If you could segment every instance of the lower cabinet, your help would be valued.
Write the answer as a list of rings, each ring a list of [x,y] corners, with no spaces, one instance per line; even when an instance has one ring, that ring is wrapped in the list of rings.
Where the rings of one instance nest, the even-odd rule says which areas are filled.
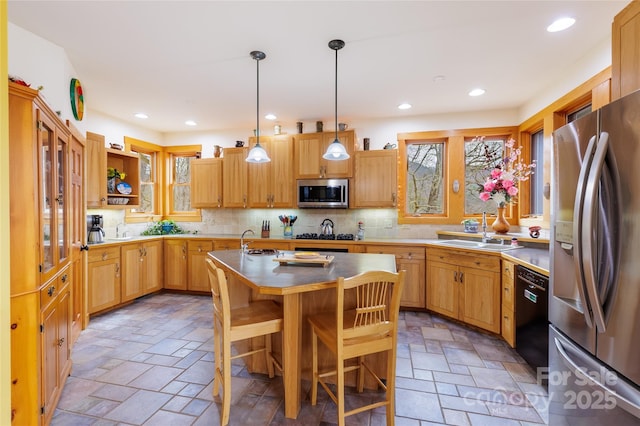
[[[501,308],[500,299],[501,295],[500,286],[500,257],[465,253],[452,250],[427,248],[427,309],[495,333],[500,333],[501,327],[500,312]]]
[[[45,286],[40,293],[41,315],[41,345],[42,367],[41,386],[42,404],[41,411],[44,417],[44,424],[49,424],[64,385],[71,369],[71,340],[70,342],[72,316],[71,275],[71,268],[67,268]]]
[[[121,301],[125,302],[153,292],[163,288],[163,271],[161,267],[162,257],[162,240],[155,240],[142,243],[128,244],[122,245],[121,250],[121,255],[123,272],[121,286]]]
[[[121,269],[120,246],[103,247],[97,246],[90,246],[88,254],[88,276],[87,309],[88,313],[92,314],[115,306],[121,302]]]
[[[387,246],[365,245],[365,253],[376,253],[393,254],[396,258],[396,270],[406,270],[404,289],[402,294],[400,303],[402,307],[419,308],[425,308],[425,298],[426,288],[425,281],[426,277],[425,270],[425,248],[418,246]]]
[[[197,291],[210,292],[210,287],[206,259],[208,252],[213,250],[213,241],[201,240],[190,240],[188,243],[188,272],[187,289],[193,291]]]
[[[502,336],[511,347],[515,347],[515,333],[516,329],[515,318],[515,286],[514,281],[515,265],[511,262],[502,260],[502,310],[501,317],[502,328],[501,332]]]

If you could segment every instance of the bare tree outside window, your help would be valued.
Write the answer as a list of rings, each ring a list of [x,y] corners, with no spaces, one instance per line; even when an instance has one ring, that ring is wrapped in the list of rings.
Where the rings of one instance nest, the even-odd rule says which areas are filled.
[[[191,206],[190,192],[191,188],[191,160],[195,158],[195,156],[173,156],[173,186],[172,190],[173,202],[173,212],[182,212],[191,211],[195,210]]]
[[[139,207],[131,210],[135,212],[141,212],[154,213],[154,193],[153,189],[155,184],[154,179],[155,154],[151,154],[142,152],[139,152],[140,166],[139,172],[140,178],[140,200]]]
[[[406,194],[407,198],[406,209],[408,214],[440,214],[444,212],[443,169],[443,163],[444,141],[428,142],[412,143],[407,145],[407,169]]]
[[[494,166],[500,162],[504,155],[505,138],[485,137],[483,141],[476,138],[465,141],[465,215],[476,215],[484,212],[491,213],[497,212],[497,207],[496,203],[492,201],[484,202],[479,197],[480,192],[487,177]]]

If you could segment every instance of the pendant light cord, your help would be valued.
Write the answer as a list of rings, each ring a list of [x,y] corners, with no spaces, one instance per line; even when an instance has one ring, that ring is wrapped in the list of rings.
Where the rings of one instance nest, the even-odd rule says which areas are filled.
[[[334,106],[335,116],[335,140],[338,140],[338,124],[337,119],[338,121],[337,107],[338,103],[337,99],[338,93],[338,49],[336,49],[335,52],[335,98],[334,96],[335,102]]]
[[[259,141],[260,137],[259,116],[259,101],[260,97],[259,82],[260,82],[259,75],[259,67],[260,59],[256,59],[257,69],[257,74],[256,72],[257,78],[257,88],[256,117],[256,135],[257,139],[256,142],[256,146],[260,146]]]

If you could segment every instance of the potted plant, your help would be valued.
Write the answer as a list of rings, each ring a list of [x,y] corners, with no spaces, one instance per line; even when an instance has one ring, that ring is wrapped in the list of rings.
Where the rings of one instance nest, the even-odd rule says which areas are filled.
[[[466,219],[461,222],[464,226],[464,232],[469,233],[477,233],[478,229],[479,223],[476,219]]]

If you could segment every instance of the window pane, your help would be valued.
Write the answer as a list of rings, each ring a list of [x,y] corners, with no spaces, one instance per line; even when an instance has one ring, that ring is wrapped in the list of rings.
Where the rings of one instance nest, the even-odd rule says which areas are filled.
[[[573,122],[574,121],[592,112],[591,105],[591,104],[588,105],[578,110],[568,114],[567,117],[567,123]]]
[[[141,183],[140,186],[140,200],[139,207],[131,210],[134,212],[138,212],[155,213],[153,210],[154,203],[153,202],[153,185],[149,184]]]
[[[543,167],[544,155],[543,157],[544,142],[543,131],[541,130],[531,135],[531,160],[536,162],[536,170],[530,178],[530,200],[531,210],[529,213],[532,215],[543,215],[543,189],[544,185],[543,178]]]
[[[469,215],[480,214],[484,212],[493,213],[497,212],[497,207],[496,203],[492,201],[484,202],[479,197],[481,191],[484,183],[495,165],[499,163],[504,154],[505,139],[488,137],[483,140],[473,139],[465,142],[465,215]]]
[[[178,211],[182,212],[191,210],[190,201],[190,186],[184,185],[177,185],[173,187],[174,211]]]
[[[444,142],[425,142],[423,143],[413,143],[407,145],[407,177],[406,212],[410,214],[444,214],[444,193],[443,162]]]
[[[140,163],[140,182],[151,182],[153,174],[152,168],[153,164],[152,159],[152,155],[145,153],[139,153]]]
[[[179,184],[190,183],[190,164],[192,157],[175,157],[174,167],[175,183]]]

